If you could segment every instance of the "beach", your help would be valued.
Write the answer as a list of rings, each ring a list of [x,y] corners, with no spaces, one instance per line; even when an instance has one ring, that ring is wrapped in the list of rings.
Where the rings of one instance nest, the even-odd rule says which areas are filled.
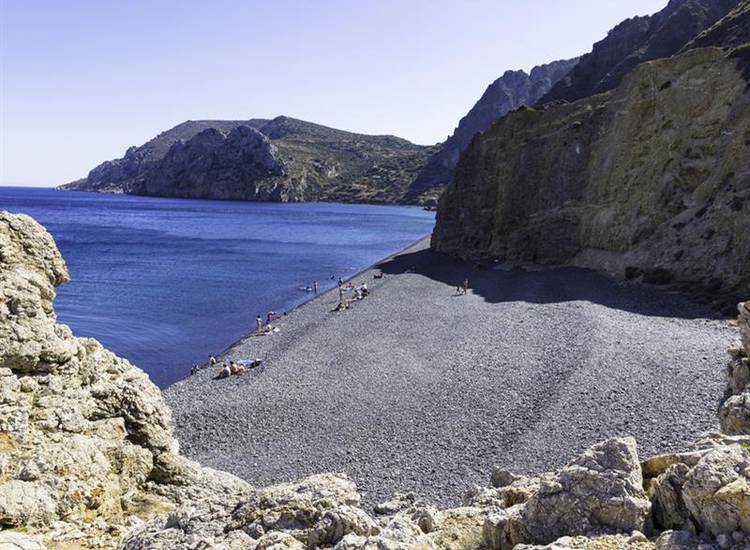
[[[396,491],[411,491],[437,505],[456,505],[472,484],[486,484],[493,465],[528,474],[561,466],[583,449],[611,435],[635,435],[641,456],[677,448],[716,427],[716,407],[724,389],[725,350],[735,337],[735,331],[708,309],[677,294],[621,283],[592,272],[570,268],[530,271],[492,264],[481,267],[431,252],[427,238],[352,278],[353,284],[367,283],[371,295],[342,312],[331,312],[338,302],[337,289],[324,293],[275,322],[280,332],[259,337],[251,334],[237,342],[219,360],[262,359],[262,365],[244,374],[216,381],[217,369],[205,369],[169,387],[164,396],[172,409],[182,452],[208,466],[227,470],[260,487],[322,471],[346,472],[357,484],[368,507],[387,499]],[[456,286],[469,278],[469,293],[458,296]]]

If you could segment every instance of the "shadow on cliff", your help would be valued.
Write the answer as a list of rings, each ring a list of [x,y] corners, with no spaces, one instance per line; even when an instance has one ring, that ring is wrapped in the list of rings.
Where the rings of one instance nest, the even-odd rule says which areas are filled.
[[[571,301],[586,301],[612,308],[649,316],[678,317],[688,319],[703,318],[722,319],[726,316],[706,305],[694,302],[684,295],[652,287],[623,283],[591,270],[569,267],[551,268],[533,271],[518,268],[508,269],[499,264],[465,261],[427,249],[407,252],[380,263],[377,267],[387,274],[398,274],[411,271],[456,288],[468,279],[470,292],[480,296],[489,302],[496,303],[520,301],[539,304],[547,304]]]

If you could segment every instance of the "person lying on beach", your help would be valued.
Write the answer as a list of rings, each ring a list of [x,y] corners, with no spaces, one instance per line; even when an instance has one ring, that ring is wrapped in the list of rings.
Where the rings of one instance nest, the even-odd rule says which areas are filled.
[[[373,277],[375,279],[380,279],[384,278],[384,274],[381,270],[380,272],[374,274]]]
[[[232,375],[245,373],[248,370],[243,366],[238,366],[234,361],[230,361],[230,372]]]
[[[217,376],[218,379],[221,379],[229,377],[232,374],[230,368],[227,364],[224,364],[221,370]]]
[[[344,301],[340,301],[336,307],[332,310],[330,311],[334,312],[343,311],[349,309],[349,305],[345,302]]]

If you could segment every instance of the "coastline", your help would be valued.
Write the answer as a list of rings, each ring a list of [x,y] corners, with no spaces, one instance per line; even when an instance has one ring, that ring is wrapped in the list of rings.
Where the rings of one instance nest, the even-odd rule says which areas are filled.
[[[170,386],[163,394],[174,415],[177,436],[186,455],[211,467],[230,471],[257,486],[284,482],[322,471],[345,472],[356,482],[368,507],[388,499],[395,491],[411,491],[439,506],[459,504],[467,486],[486,483],[485,477],[495,464],[526,475],[555,469],[598,441],[625,433],[636,437],[644,456],[679,449],[715,426],[715,401],[724,389],[725,352],[735,333],[706,307],[661,290],[621,284],[598,274],[573,268],[527,271],[521,269],[472,271],[472,263],[430,252],[426,237],[347,279],[367,283],[371,294],[344,312],[330,312],[339,300],[335,287],[291,310],[278,324],[280,333],[259,337],[249,334],[222,353],[222,360],[263,359],[262,365],[245,374],[216,381],[217,369],[205,369]],[[456,296],[455,287],[468,275],[471,287],[467,296]],[[375,280],[371,276],[382,269],[386,278]]]
[[[432,234],[428,234],[403,247],[399,250],[388,255],[351,275],[345,277],[341,277],[342,281],[347,282],[376,270],[378,266],[392,259],[413,249],[418,249],[424,244],[429,245],[429,240]],[[274,326],[279,326],[278,321],[284,321],[297,310],[319,299],[323,299],[328,294],[334,295],[337,294],[337,284],[334,283],[332,287],[309,296],[282,313],[281,316],[274,321]],[[249,330],[236,340],[230,344],[216,356],[217,360],[221,361],[226,357],[238,346],[248,339],[255,336],[255,330]],[[177,381],[163,389],[163,391],[190,376],[189,373],[186,377]],[[367,284],[371,284],[370,279]]]

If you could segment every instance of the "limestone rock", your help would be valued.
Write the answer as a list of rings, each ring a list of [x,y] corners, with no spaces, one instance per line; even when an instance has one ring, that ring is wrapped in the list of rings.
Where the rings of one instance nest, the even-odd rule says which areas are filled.
[[[745,390],[743,393],[729,397],[722,405],[719,411],[719,417],[722,431],[727,434],[745,434],[750,435],[750,390]]]
[[[57,324],[52,305],[55,287],[69,279],[65,265],[50,235],[29,217],[0,212],[0,463],[0,528],[22,527],[42,534],[42,543],[70,545],[75,540],[102,547],[115,547],[120,534],[118,525],[125,527],[133,516],[146,520],[182,505],[233,507],[250,489],[246,483],[226,474],[214,474],[176,455],[177,444],[172,435],[171,415],[157,387],[151,383],[146,375],[93,340],[75,338],[67,327]]]
[[[699,541],[694,534],[687,531],[678,531],[668,530],[661,534],[656,541],[655,546],[656,550],[697,550],[699,545]]]
[[[738,325],[746,357],[750,357],[750,301],[738,304],[739,315],[738,318]]]
[[[516,546],[515,550],[628,550],[653,550],[654,544],[650,542],[644,537],[621,535],[603,535],[588,537],[581,536],[571,537],[563,537],[547,545],[520,545]]]
[[[723,535],[730,535],[734,532],[741,532],[750,535],[750,453],[738,444],[715,449],[706,455],[688,474],[682,489],[686,506],[691,515],[695,520],[700,531],[709,533],[714,536]]]
[[[35,538],[21,533],[9,531],[2,531],[0,534],[0,550],[46,550],[45,546]]]
[[[677,463],[668,467],[665,472],[659,475],[653,483],[651,500],[653,505],[653,515],[656,526],[661,530],[694,530],[690,522],[688,511],[683,498],[682,489],[686,481],[690,469],[685,463]]]
[[[642,488],[643,480],[634,438],[609,439],[589,449],[557,473],[550,476],[542,476],[538,490],[526,502],[509,508],[490,517],[485,524],[485,539],[490,548],[504,550],[520,543],[550,543],[561,536],[585,534],[591,532],[627,532],[644,529],[651,505]]]

